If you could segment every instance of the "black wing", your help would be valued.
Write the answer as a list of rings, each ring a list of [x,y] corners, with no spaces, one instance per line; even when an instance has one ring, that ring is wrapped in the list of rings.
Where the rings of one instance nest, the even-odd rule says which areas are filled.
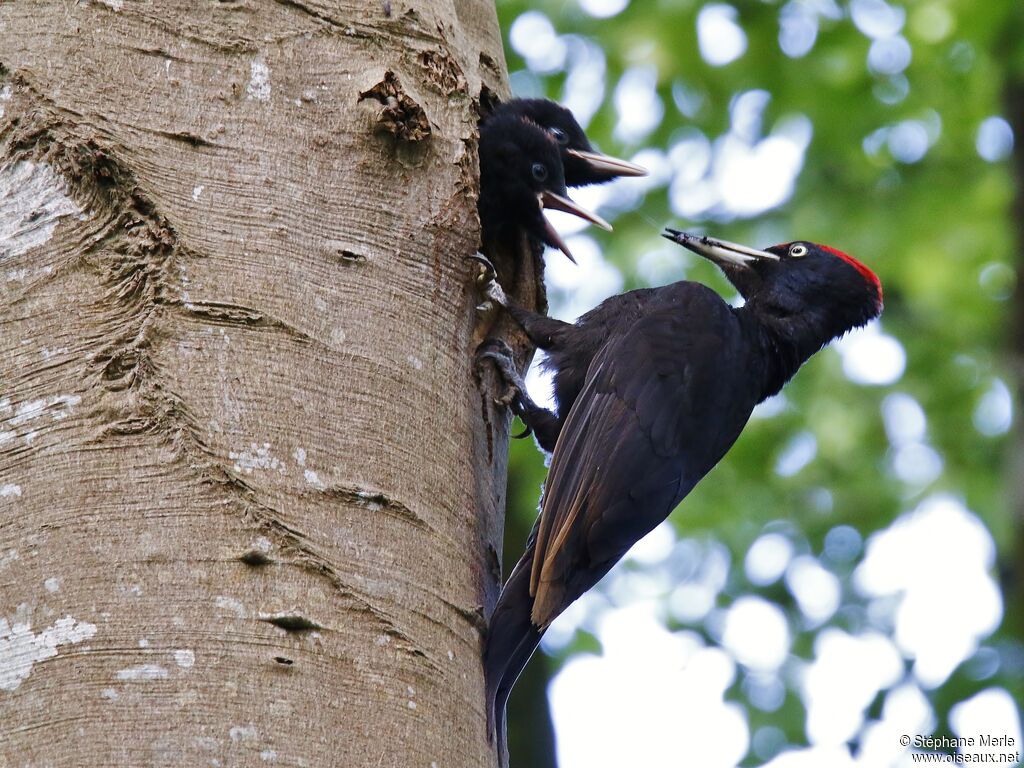
[[[531,573],[532,620],[544,629],[565,607],[597,582],[637,540],[661,522],[736,440],[756,401],[755,384],[736,369],[746,363],[746,349],[735,315],[716,294],[700,285],[683,283],[679,302],[646,315],[620,336],[609,341],[591,364],[585,385],[570,412],[555,449],[546,486]]]

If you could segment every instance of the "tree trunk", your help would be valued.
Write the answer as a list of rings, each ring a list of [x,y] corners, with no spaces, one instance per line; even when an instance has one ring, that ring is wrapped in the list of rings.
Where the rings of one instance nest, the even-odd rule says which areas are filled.
[[[504,63],[494,10],[489,0],[437,0],[168,2],[0,3],[0,629],[0,763],[58,766],[106,765],[483,766],[495,763],[485,732],[480,655],[482,620],[495,599],[508,432],[508,419],[474,378],[472,351],[483,333],[468,255],[478,246],[476,108],[481,89],[505,91]],[[518,295],[536,296],[532,270],[525,271]]]

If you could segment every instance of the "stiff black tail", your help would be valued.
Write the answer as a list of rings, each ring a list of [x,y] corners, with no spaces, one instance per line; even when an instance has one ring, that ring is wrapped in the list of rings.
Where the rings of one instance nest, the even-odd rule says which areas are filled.
[[[533,550],[531,546],[516,566],[501,592],[490,622],[484,654],[489,734],[496,738],[499,758],[503,767],[508,767],[505,713],[506,704],[512,688],[539,643],[542,633],[531,621],[532,601],[529,589]]]

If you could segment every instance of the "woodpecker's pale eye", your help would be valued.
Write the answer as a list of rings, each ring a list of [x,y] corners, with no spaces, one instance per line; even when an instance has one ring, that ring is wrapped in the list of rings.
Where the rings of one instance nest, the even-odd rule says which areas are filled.
[[[568,137],[565,131],[557,127],[553,127],[548,130],[559,145],[564,146],[568,145]]]
[[[805,256],[808,252],[808,247],[801,245],[793,245],[789,251],[789,255],[793,257],[801,257]]]
[[[535,179],[540,182],[546,181],[548,176],[548,171],[546,166],[541,163],[534,163],[532,166],[532,174]]]

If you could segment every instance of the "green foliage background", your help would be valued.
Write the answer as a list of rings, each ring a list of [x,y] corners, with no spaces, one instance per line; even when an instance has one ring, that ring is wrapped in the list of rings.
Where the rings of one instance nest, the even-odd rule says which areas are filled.
[[[615,221],[614,234],[587,232],[599,240],[605,258],[622,272],[627,289],[644,285],[635,265],[642,254],[666,247],[651,222],[703,227],[719,236],[757,246],[796,238],[830,243],[858,256],[878,272],[885,287],[884,331],[898,338],[907,354],[906,373],[892,386],[860,386],[845,380],[838,353],[828,349],[810,362],[786,389],[787,407],[775,417],[753,421],[724,462],[688,498],[671,519],[679,536],[720,539],[732,551],[732,572],[718,605],[744,594],[762,593],[792,615],[793,653],[810,658],[815,630],[802,629],[794,599],[777,585],[764,590],[747,583],[742,567],[744,552],[771,521],[788,520],[806,553],[821,554],[826,532],[840,524],[854,525],[865,537],[939,489],[961,497],[993,533],[1003,570],[1005,624],[986,644],[1000,652],[998,672],[979,681],[967,661],[940,689],[928,692],[944,733],[949,707],[986,687],[1002,686],[1024,701],[1024,661],[1020,575],[1016,570],[1021,524],[1012,505],[1018,480],[1007,469],[1012,434],[988,436],[975,427],[975,411],[998,376],[1016,396],[1017,385],[1010,367],[1018,234],[1011,211],[1016,194],[1012,157],[996,163],[983,160],[974,147],[981,122],[1000,114],[1016,127],[1018,144],[1024,143],[1024,115],[1009,113],[1008,90],[1024,81],[1024,4],[1017,0],[928,0],[889,3],[906,11],[903,34],[912,47],[912,62],[900,75],[873,74],[866,62],[871,41],[851,22],[848,3],[837,3],[842,18],[821,17],[814,47],[801,58],[789,58],[779,46],[780,13],[790,4],[769,0],[732,3],[749,44],[741,57],[725,66],[711,66],[701,57],[696,30],[699,0],[635,0],[613,18],[592,18],[574,0],[497,0],[504,34],[524,11],[541,11],[559,33],[581,36],[598,44],[606,56],[604,100],[587,129],[598,147],[625,158],[642,148],[616,143],[613,92],[618,79],[632,66],[654,67],[665,116],[642,145],[667,150],[684,130],[698,129],[712,140],[729,129],[729,102],[740,92],[761,88],[772,96],[763,116],[765,133],[784,115],[803,114],[813,122],[813,134],[793,196],[781,206],[752,219],[686,221],[672,215],[665,186],[650,191],[635,210],[603,212]],[[909,486],[895,474],[880,405],[891,391],[912,394],[927,414],[927,442],[943,457],[943,473],[927,486]],[[506,572],[521,550],[523,536],[534,519],[545,467],[532,440],[516,443],[511,462]],[[919,162],[901,163],[884,147],[868,152],[864,140],[877,130],[910,119],[933,120],[941,118],[941,134]],[[514,746],[521,765],[551,765],[535,725],[543,687],[525,682],[513,699],[511,716]],[[805,744],[803,703],[791,692],[781,710],[769,714],[747,706],[751,731],[766,721],[782,729],[791,745]],[[505,48],[514,84],[560,101],[566,72],[531,73],[509,45]],[[774,472],[781,451],[802,431],[813,433],[819,450],[811,463],[790,478]],[[712,267],[687,260],[686,277],[732,292]],[[700,106],[690,117],[681,113],[674,97],[682,89]],[[565,654],[598,649],[596,638],[582,633]],[[852,565],[836,572],[844,581],[844,605],[863,602],[846,580]],[[841,608],[829,623],[846,627],[848,613]],[[831,505],[814,504],[823,487],[831,492]],[[534,663],[552,673],[563,658]],[[737,685],[731,697],[743,703],[743,692]]]

